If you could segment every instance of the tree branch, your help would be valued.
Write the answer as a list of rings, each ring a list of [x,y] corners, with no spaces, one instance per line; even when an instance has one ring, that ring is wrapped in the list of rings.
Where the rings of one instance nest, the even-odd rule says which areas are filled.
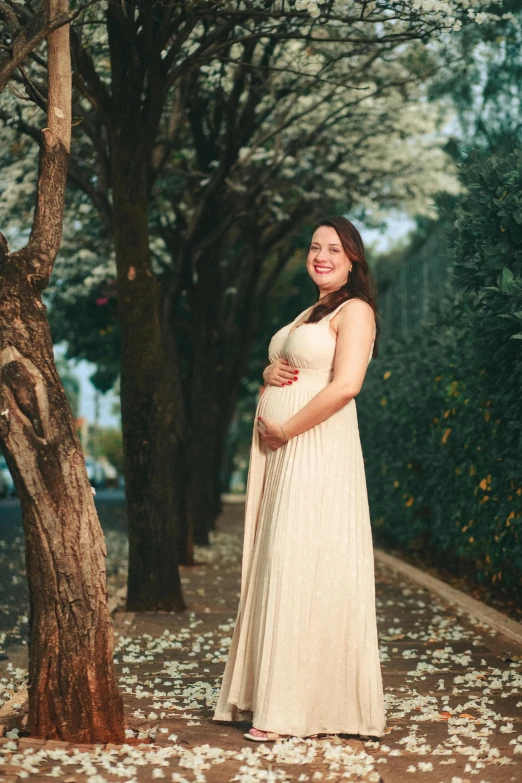
[[[42,144],[40,155],[36,205],[32,227],[27,247],[32,264],[30,275],[37,288],[44,289],[47,285],[61,243],[68,161],[70,151],[72,110],[71,106],[72,94],[69,26],[61,24],[48,37],[48,61],[49,75],[47,128],[42,129]],[[49,0],[50,25],[56,20],[67,17],[68,0]]]
[[[94,108],[103,115],[105,120],[110,119],[111,98],[110,94],[97,72],[93,60],[87,51],[83,46],[79,37],[76,31],[72,28],[71,33],[71,49],[74,67],[73,78],[75,85]]]
[[[0,15],[7,19],[7,24],[11,39],[11,51],[1,50],[0,55],[0,93],[4,89],[15,71],[24,61],[29,54],[45,39],[53,32],[64,26],[68,26],[73,21],[87,8],[100,0],[89,0],[72,13],[63,13],[52,16],[52,19],[46,20],[41,13],[35,12],[23,26],[16,17],[18,26],[16,26],[13,18],[14,10],[4,2],[0,2]]]
[[[112,209],[110,203],[104,194],[97,189],[92,184],[77,167],[70,165],[68,172],[68,180],[82,190],[89,198],[96,209],[103,224],[110,237],[113,229],[112,222]]]

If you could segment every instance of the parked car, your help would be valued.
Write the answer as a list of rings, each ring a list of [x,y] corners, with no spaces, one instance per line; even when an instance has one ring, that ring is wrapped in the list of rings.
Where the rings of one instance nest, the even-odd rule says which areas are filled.
[[[117,486],[118,472],[114,465],[111,464],[108,459],[105,455],[101,455],[98,460],[104,474],[105,482],[105,486],[108,488],[116,488]]]
[[[14,497],[16,493],[15,485],[9,470],[4,456],[0,454],[0,497]]]
[[[0,473],[0,499],[5,498],[8,496],[8,486],[4,476],[3,473]]]
[[[104,472],[103,467],[98,461],[91,457],[87,456],[85,460],[88,478],[92,486],[97,489],[101,489],[105,488],[106,484],[105,472]]]

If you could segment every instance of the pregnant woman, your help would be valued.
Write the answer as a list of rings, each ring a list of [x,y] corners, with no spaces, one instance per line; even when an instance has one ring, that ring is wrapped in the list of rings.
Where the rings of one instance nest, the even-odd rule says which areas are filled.
[[[350,221],[337,216],[321,222],[313,236],[307,259],[307,271],[318,288],[319,300],[273,336],[269,346],[269,365],[263,374],[268,387],[262,395],[256,413],[247,486],[241,591],[237,619],[214,715],[220,721],[253,721],[247,739],[266,742],[285,736],[305,737],[320,734],[355,734],[378,737],[384,735],[385,719],[375,608],[374,565],[369,510],[355,399],[361,388],[370,359],[374,356],[377,328],[369,271],[360,234]]]

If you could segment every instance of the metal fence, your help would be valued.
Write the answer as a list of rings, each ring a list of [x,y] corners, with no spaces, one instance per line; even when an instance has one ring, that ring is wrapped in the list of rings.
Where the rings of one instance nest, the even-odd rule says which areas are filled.
[[[453,261],[446,247],[423,249],[418,256],[404,263],[397,271],[396,275],[379,298],[379,307],[381,319],[382,338],[403,336],[416,330],[419,325],[425,322],[430,312],[435,308],[442,297],[445,290],[451,283]]]

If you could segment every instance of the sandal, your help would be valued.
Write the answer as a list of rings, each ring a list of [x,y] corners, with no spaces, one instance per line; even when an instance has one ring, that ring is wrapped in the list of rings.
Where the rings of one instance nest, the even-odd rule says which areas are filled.
[[[251,733],[251,729],[249,732],[244,734],[244,737],[252,741],[261,742],[269,742],[276,741],[281,738],[285,738],[291,735],[281,735],[274,732],[263,732],[267,736],[259,737]],[[262,729],[258,731],[263,731]]]

